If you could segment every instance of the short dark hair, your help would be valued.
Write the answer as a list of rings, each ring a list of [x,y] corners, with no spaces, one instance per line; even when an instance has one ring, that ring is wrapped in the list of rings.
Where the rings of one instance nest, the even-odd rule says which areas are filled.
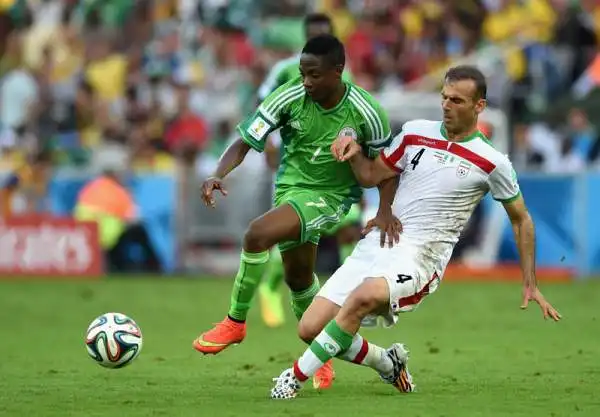
[[[471,80],[475,83],[476,89],[476,99],[486,99],[487,93],[487,85],[485,77],[481,71],[476,66],[461,65],[450,68],[446,73],[444,78],[445,82],[452,82],[464,80]]]
[[[307,42],[302,50],[302,54],[309,54],[324,57],[328,64],[332,66],[345,66],[345,50],[343,45],[339,40],[339,39],[332,35],[321,35],[311,39]]]
[[[304,30],[306,31],[310,25],[315,24],[327,24],[333,33],[333,24],[330,18],[326,14],[320,13],[311,13],[306,16],[304,20]]]

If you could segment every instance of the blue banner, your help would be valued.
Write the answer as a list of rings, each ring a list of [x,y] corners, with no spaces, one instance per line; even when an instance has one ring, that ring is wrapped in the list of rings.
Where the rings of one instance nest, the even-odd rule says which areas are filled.
[[[140,210],[140,218],[149,235],[155,251],[160,260],[165,272],[173,272],[176,266],[175,243],[175,218],[176,184],[174,178],[163,175],[147,175],[142,177],[134,177],[127,185],[135,200]],[[77,201],[77,196],[89,178],[69,177],[63,177],[59,175],[52,180],[49,187],[49,201],[52,212],[59,215],[71,215]]]
[[[537,240],[537,265],[545,267],[571,268],[583,276],[600,273],[600,217],[594,207],[600,207],[600,172],[587,174],[554,176],[523,174],[519,176],[522,191],[536,226]],[[175,179],[168,176],[148,175],[131,179],[129,186],[141,211],[141,218],[150,236],[165,272],[173,272],[176,266],[174,226],[175,221],[176,187]],[[49,194],[52,211],[57,214],[70,215],[75,205],[77,195],[88,179],[58,176],[50,183]],[[518,254],[509,220],[505,217],[505,225],[498,253],[498,262],[518,262]],[[376,198],[370,190],[367,194],[369,200],[376,205]],[[491,204],[500,204],[491,201],[485,205],[487,212]]]

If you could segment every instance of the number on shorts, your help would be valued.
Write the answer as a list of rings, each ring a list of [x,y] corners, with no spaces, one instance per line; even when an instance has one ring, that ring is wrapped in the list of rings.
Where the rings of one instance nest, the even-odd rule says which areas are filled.
[[[397,276],[396,283],[403,283],[412,280],[412,276],[408,275],[400,274]]]

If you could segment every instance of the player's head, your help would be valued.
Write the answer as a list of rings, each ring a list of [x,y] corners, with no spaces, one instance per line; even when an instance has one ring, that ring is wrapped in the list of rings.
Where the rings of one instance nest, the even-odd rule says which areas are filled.
[[[321,35],[309,40],[304,46],[300,60],[300,71],[303,78],[303,83],[307,94],[317,102],[327,99],[334,92],[341,82],[341,77],[344,69],[345,61],[345,52],[343,44],[333,35]]]
[[[306,16],[304,20],[304,25],[305,39],[309,40],[320,35],[333,35],[334,33],[333,25],[331,19],[327,15],[319,13],[313,13]]]
[[[486,107],[486,101],[487,87],[485,77],[476,67],[463,65],[450,68],[446,73],[442,93],[442,104],[444,125],[449,132],[455,132],[459,133],[471,128],[476,124],[478,116]]]

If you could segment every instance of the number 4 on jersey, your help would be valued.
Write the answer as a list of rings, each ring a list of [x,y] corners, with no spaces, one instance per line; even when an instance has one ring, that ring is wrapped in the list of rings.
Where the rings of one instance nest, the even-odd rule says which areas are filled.
[[[397,276],[396,283],[403,283],[412,280],[412,276],[403,274],[398,274]]]
[[[414,171],[416,167],[419,163],[419,161],[421,157],[425,151],[425,148],[423,148],[417,152],[410,162],[411,165],[412,163],[412,168]]]

